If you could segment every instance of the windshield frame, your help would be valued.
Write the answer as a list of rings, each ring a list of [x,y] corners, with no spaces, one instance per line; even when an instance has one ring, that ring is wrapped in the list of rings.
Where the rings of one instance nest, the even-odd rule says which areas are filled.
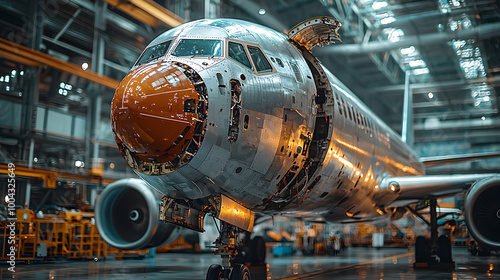
[[[146,47],[134,64],[133,67],[137,67],[141,65],[143,65],[160,58],[166,56],[170,51],[172,47],[172,43],[174,42],[173,38],[168,38],[170,39],[165,40],[153,45]],[[169,43],[164,53],[163,54],[156,57],[147,59],[140,63],[143,58],[150,49],[151,49],[167,43]]]
[[[209,58],[218,57],[224,57],[225,55],[225,40],[221,38],[202,38],[196,37],[198,38],[188,37],[177,38],[174,48],[173,46],[169,53],[169,54],[176,57],[211,57]],[[195,41],[214,41],[214,46],[218,43],[219,47],[219,51],[215,54],[205,55],[207,54],[196,54],[176,55],[175,53],[177,49],[183,42],[188,41],[186,40]]]

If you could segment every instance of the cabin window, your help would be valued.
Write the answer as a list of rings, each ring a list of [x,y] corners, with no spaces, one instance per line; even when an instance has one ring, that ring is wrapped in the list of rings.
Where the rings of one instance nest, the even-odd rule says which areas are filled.
[[[252,67],[249,59],[246,53],[244,48],[241,44],[233,42],[229,42],[228,47],[228,56],[244,66],[249,69],[252,69]]]
[[[268,72],[272,72],[272,67],[268,60],[266,58],[263,52],[257,47],[248,46],[248,49],[251,57],[258,73]]]
[[[343,107],[344,115],[347,120],[348,114],[347,108],[346,106],[346,102],[348,107],[349,105],[346,101],[342,100],[343,102],[342,101]]]
[[[164,42],[151,46],[147,48],[146,49],[135,64],[136,66],[141,65],[158,58],[166,54],[172,41],[170,40],[165,42]]]
[[[222,50],[222,40],[196,39],[181,39],[175,49],[172,53],[172,55],[177,56],[221,56]]]
[[[283,68],[284,68],[284,64],[280,58],[276,58],[276,60],[279,66]]]
[[[337,104],[338,110],[341,116],[342,114],[343,116],[342,106],[341,104],[339,95],[336,93],[335,92],[335,96],[337,100]]]
[[[349,117],[350,121],[353,121],[353,113],[354,109],[353,109],[352,105],[349,104],[348,108],[349,112]]]

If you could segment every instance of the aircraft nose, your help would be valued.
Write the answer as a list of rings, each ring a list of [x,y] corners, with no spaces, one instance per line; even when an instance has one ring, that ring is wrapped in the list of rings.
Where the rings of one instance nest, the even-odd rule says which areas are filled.
[[[132,71],[122,80],[113,97],[111,108],[111,120],[116,141],[129,165],[143,173],[154,175],[167,173],[178,167],[181,161],[189,161],[199,147],[203,132],[203,123],[200,117],[205,115],[206,102],[203,96],[199,95],[200,88],[195,88],[192,82],[193,77],[188,78],[184,72],[184,68],[169,62],[161,62],[154,64],[144,65]]]

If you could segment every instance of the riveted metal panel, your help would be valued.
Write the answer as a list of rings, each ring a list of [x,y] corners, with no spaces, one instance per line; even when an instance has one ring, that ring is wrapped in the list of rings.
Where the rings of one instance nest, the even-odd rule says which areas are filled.
[[[282,122],[281,118],[276,117],[269,115],[265,115],[264,123],[261,135],[259,146],[255,157],[250,168],[262,174],[265,174],[270,166],[275,156],[281,133]]]
[[[229,159],[230,155],[230,151],[227,150],[215,145],[213,145],[211,149],[204,162],[200,166],[198,170],[210,178],[214,178],[218,176],[223,169]]]

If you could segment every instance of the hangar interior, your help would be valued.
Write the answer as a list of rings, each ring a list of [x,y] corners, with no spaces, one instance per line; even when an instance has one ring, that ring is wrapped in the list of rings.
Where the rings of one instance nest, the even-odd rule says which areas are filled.
[[[285,32],[298,23],[316,16],[331,16],[343,23],[339,32],[342,42],[314,49],[313,54],[396,132],[401,132],[405,77],[409,75],[413,97],[414,148],[421,157],[428,157],[477,153],[498,153],[500,149],[500,118],[497,94],[500,90],[500,7],[496,1],[440,0],[313,0],[244,1],[240,0],[167,0],[163,1],[141,0],[52,0],[48,1],[4,0],[0,6],[0,158],[2,168],[13,162],[21,173],[17,178],[17,205],[35,210],[49,210],[48,205],[60,205],[70,208],[93,203],[99,191],[108,183],[123,177],[135,177],[116,147],[110,123],[110,105],[114,90],[149,42],[162,32],[184,22],[205,18],[236,18],[254,22]],[[500,169],[500,160],[495,158],[427,168],[427,174],[470,173],[495,173]],[[6,181],[2,179],[0,196],[7,195]]]

